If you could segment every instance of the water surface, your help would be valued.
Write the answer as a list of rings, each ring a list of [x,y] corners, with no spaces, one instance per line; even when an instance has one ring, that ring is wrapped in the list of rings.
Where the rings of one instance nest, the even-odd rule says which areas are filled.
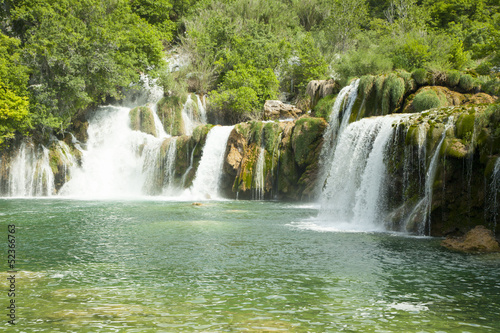
[[[51,199],[0,199],[0,227],[6,239],[8,223],[17,226],[17,286],[17,330],[29,332],[224,332],[245,331],[334,332],[496,332],[500,326],[500,257],[496,255],[467,255],[450,252],[439,246],[440,239],[409,237],[401,234],[373,233],[325,232],[312,230],[310,218],[319,212],[313,207],[274,202],[222,201],[195,206],[188,202],[150,201],[86,201]],[[1,287],[6,290],[6,260],[2,260]],[[7,292],[1,292],[0,304],[8,305]],[[3,313],[0,329],[8,329]]]

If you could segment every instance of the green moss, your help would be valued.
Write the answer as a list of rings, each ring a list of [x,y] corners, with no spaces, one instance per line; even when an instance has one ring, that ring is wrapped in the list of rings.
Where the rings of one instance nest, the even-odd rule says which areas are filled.
[[[265,148],[267,152],[272,153],[275,149],[275,148],[278,143],[279,135],[282,131],[282,130],[278,123],[272,122],[274,123],[266,123],[263,130],[264,142]]]
[[[473,114],[464,113],[459,116],[459,117],[456,123],[456,129],[457,137],[461,139],[471,140],[474,130],[475,122],[475,116],[474,112]]]
[[[129,113],[130,122],[132,130],[142,131],[143,132],[157,137],[156,129],[154,121],[154,116],[152,110],[147,107],[141,106],[143,107],[137,107],[131,110]]]
[[[319,100],[313,110],[315,116],[317,117],[321,117],[327,120],[331,117],[330,116],[332,109],[336,99],[336,95],[329,95]]]
[[[383,91],[382,104],[382,114],[385,115],[393,112],[400,107],[403,100],[404,95],[405,91],[405,86],[404,79],[396,76],[395,74],[390,74],[387,78],[384,83]]]
[[[413,107],[416,112],[420,112],[434,108],[440,107],[442,102],[434,90],[428,89],[430,90],[423,90],[416,94],[413,100]]]
[[[157,112],[160,119],[167,133],[174,136],[179,136],[184,134],[184,123],[182,117],[182,109],[187,97],[174,95],[172,96],[164,97],[158,102],[157,107]]]
[[[468,153],[468,149],[467,148],[461,140],[454,138],[447,138],[444,142],[442,148],[444,155],[450,157],[459,159],[463,159],[467,157]]]
[[[322,137],[324,129],[326,128],[326,122],[320,118],[302,118],[297,121],[292,136],[292,145],[296,163],[300,166],[312,163],[311,159],[315,142]]]
[[[427,72],[425,69],[421,68],[420,68],[413,71],[412,76],[416,83],[421,86],[422,85],[424,85],[428,83],[427,76]]]
[[[484,174],[485,179],[490,179],[490,178],[492,175],[497,161],[500,157],[496,156],[492,156],[492,157],[488,159],[485,169]]]

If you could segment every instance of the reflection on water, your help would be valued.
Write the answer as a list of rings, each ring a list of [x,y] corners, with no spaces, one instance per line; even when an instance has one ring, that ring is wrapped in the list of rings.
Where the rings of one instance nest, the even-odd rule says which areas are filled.
[[[94,332],[269,331],[303,332],[345,331],[374,332],[450,331],[492,332],[500,326],[500,259],[499,255],[473,256],[449,252],[439,247],[439,239],[409,237],[399,234],[328,232],[305,229],[292,221],[304,221],[317,214],[317,208],[272,202],[245,202],[235,201],[211,202],[197,207],[188,202],[141,201],[105,202],[58,200],[12,200],[0,200],[1,229],[11,222],[17,224],[18,240],[19,327],[28,331]],[[7,282],[2,272],[0,286],[4,290]],[[6,303],[6,295],[2,293],[0,301]],[[6,264],[2,261],[2,271],[7,272]]]

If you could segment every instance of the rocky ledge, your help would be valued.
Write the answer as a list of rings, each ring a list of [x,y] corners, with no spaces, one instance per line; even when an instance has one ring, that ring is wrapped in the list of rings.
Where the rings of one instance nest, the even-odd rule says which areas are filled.
[[[481,253],[500,252],[500,247],[494,236],[492,231],[481,225],[479,225],[473,229],[468,232],[462,237],[457,238],[453,237],[449,237],[442,241],[441,245],[449,249],[462,252],[473,253]]]

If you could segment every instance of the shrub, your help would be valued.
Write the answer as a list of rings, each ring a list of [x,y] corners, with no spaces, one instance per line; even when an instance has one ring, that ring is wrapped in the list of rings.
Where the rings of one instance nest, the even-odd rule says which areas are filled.
[[[460,72],[456,71],[457,70],[452,70],[447,73],[447,78],[446,83],[448,87],[454,87],[459,84],[460,80]]]
[[[403,99],[405,91],[405,86],[404,79],[396,76],[395,74],[390,74],[388,78],[384,82],[382,102],[382,114],[386,114],[391,113],[400,105]]]
[[[416,112],[420,112],[434,108],[438,107],[442,104],[439,98],[434,90],[429,89],[421,92],[417,94],[413,100],[413,107],[415,111]]]
[[[330,114],[331,114],[334,103],[335,103],[336,97],[335,95],[329,95],[319,100],[319,101],[314,108],[314,113],[315,117],[321,117],[327,120],[330,118]]]
[[[500,78],[497,77],[490,80],[483,84],[482,88],[484,91],[485,92],[491,95],[493,95],[500,96]]]
[[[412,74],[412,75],[415,81],[418,85],[423,85],[427,83],[427,72],[425,69],[421,68],[414,70]]]
[[[225,90],[221,92],[213,91],[209,94],[209,98],[208,119],[210,123],[233,124],[251,119],[253,118],[259,107],[259,99],[256,93],[252,88],[246,87],[240,87],[236,89]]]
[[[474,80],[471,75],[467,74],[462,74],[460,77],[459,83],[459,87],[465,91],[471,91],[474,87]]]

